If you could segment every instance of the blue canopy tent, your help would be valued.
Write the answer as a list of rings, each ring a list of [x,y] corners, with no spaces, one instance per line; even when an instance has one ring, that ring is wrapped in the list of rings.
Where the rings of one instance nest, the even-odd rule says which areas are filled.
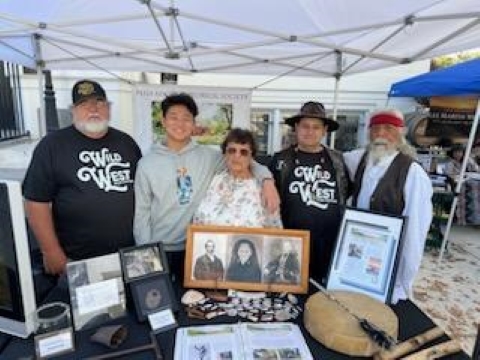
[[[457,65],[419,75],[393,84],[389,93],[389,97],[421,97],[444,96],[480,96],[480,59],[474,59]],[[458,195],[464,180],[465,172],[478,125],[480,110],[480,98],[479,98],[466,149],[463,162],[455,190],[455,194],[451,208],[444,236],[442,242],[439,260],[442,260],[447,243],[455,212],[458,201]]]

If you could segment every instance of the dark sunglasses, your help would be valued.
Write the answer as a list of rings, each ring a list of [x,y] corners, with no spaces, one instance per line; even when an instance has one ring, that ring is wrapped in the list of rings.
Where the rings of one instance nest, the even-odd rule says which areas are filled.
[[[250,155],[251,153],[251,151],[247,149],[239,149],[231,147],[230,148],[226,148],[226,153],[229,155],[233,155],[237,153],[239,153],[241,156],[246,157]]]

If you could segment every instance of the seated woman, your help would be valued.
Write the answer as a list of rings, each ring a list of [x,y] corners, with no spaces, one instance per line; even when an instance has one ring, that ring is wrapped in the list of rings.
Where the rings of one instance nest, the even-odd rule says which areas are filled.
[[[261,272],[255,245],[251,240],[243,238],[234,244],[230,260],[225,279],[228,281],[257,282],[261,281]]]
[[[261,196],[261,185],[253,176],[251,169],[251,164],[257,149],[253,134],[249,130],[234,128],[228,134],[221,146],[228,169],[214,177],[205,197],[200,204],[194,216],[193,222],[197,224],[254,227],[282,227],[279,211],[272,215],[268,213],[267,209],[263,206]]]
[[[446,154],[452,159],[445,165],[445,173],[452,178],[455,179],[459,176],[464,158],[465,150],[465,146],[461,144],[454,144],[451,149]],[[467,163],[466,172],[479,172],[480,170],[479,166],[470,156]]]

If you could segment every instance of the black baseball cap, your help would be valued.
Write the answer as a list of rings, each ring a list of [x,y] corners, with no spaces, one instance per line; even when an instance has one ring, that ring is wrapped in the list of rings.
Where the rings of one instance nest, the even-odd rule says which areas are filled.
[[[94,81],[90,80],[80,80],[73,86],[72,93],[72,102],[74,106],[81,102],[87,99],[92,98],[96,98],[102,100],[107,100],[106,92],[102,86],[98,83]]]

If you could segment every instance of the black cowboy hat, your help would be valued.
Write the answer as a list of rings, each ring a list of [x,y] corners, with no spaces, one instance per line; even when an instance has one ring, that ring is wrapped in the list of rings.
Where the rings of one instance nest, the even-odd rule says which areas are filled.
[[[298,114],[291,117],[285,119],[285,123],[291,126],[291,127],[295,127],[295,124],[305,117],[311,118],[315,118],[323,120],[328,127],[328,132],[336,131],[339,127],[338,123],[332,119],[326,117],[326,112],[324,107],[322,103],[310,101],[303,104]]]

